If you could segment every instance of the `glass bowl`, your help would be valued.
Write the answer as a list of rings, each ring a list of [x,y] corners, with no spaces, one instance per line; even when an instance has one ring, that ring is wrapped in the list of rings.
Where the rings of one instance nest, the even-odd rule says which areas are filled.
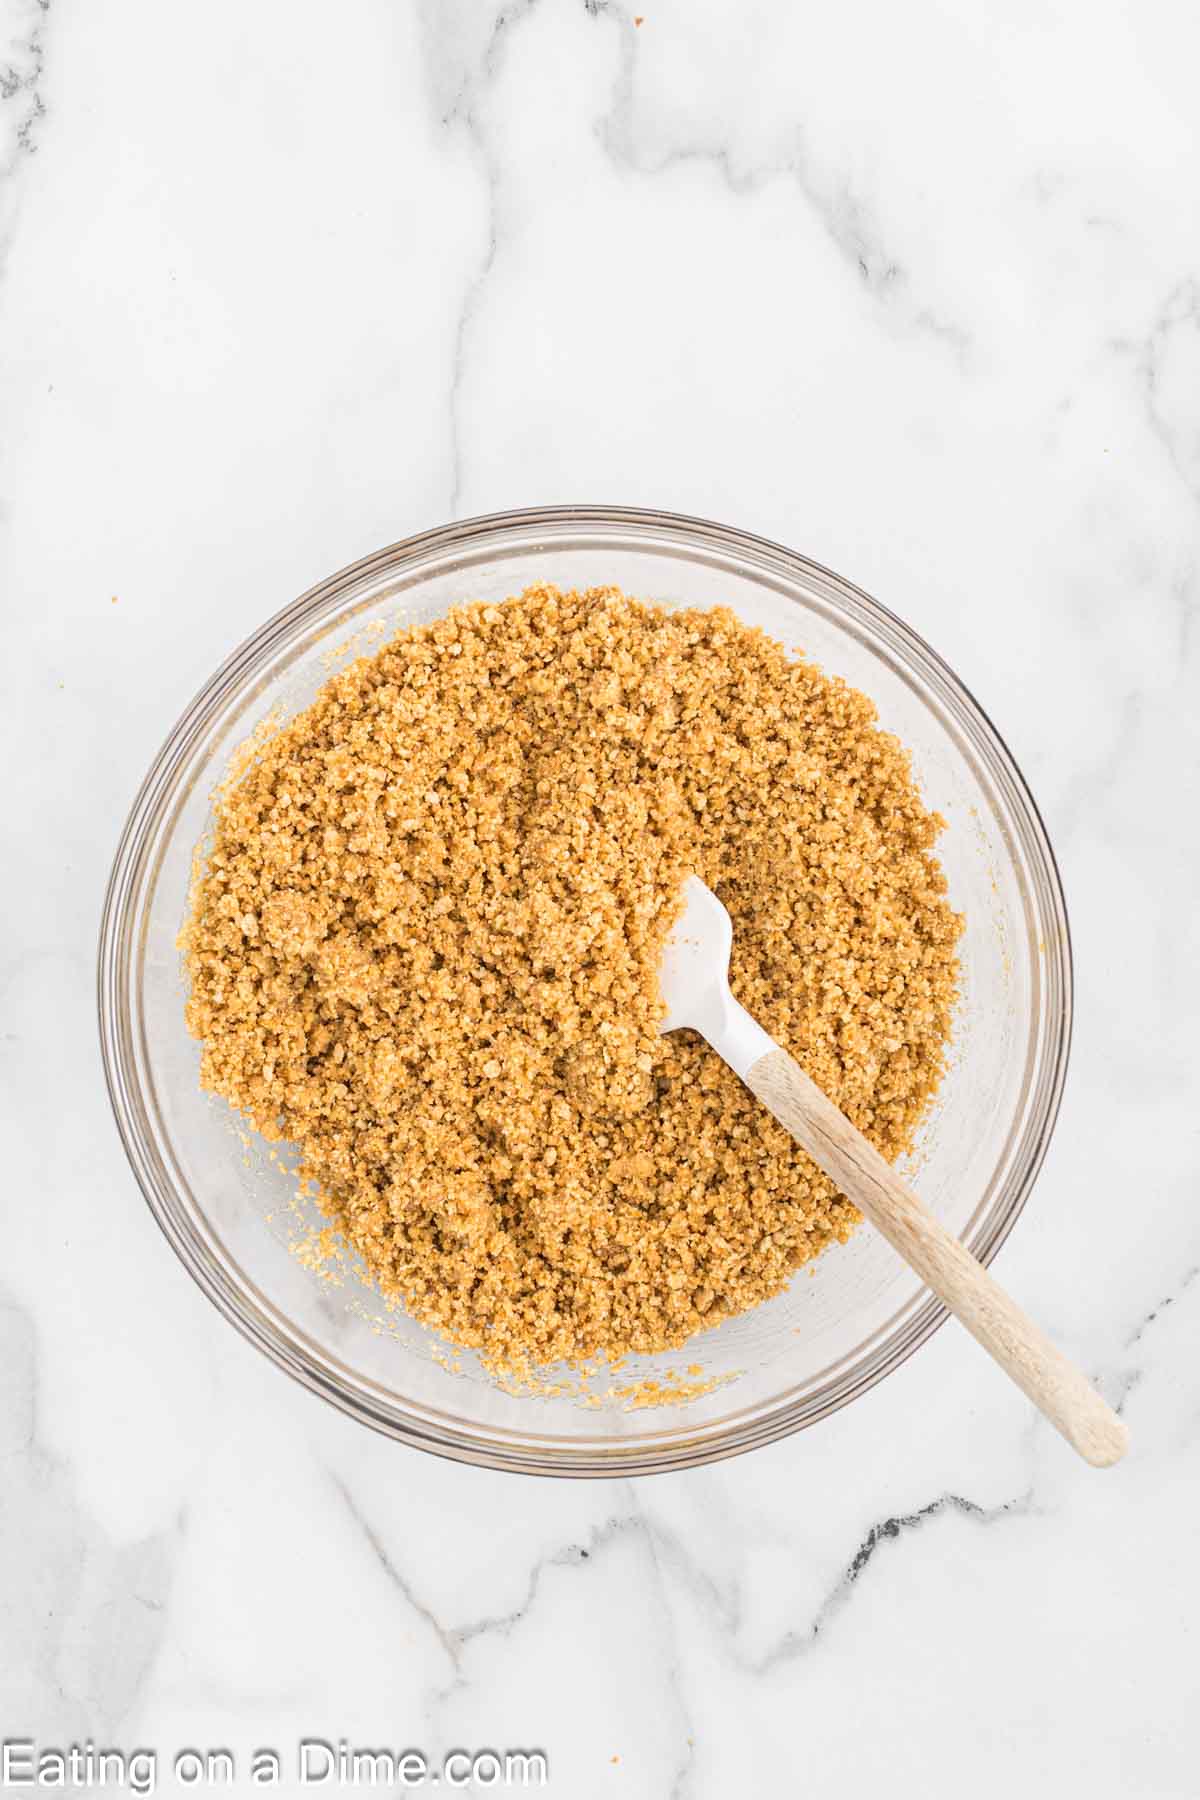
[[[909,746],[925,799],[948,820],[939,848],[953,903],[965,913],[964,982],[949,1070],[908,1165],[929,1205],[987,1263],[1017,1219],[1048,1145],[1064,1080],[1071,1021],[1071,952],[1061,884],[1041,819],[1011,755],[978,705],[931,648],[865,593],[799,555],[735,529],[666,513],[573,506],[488,516],[432,531],[366,558],[322,583],[265,624],[230,657],[188,708],[152,765],[120,839],[104,908],[98,970],[100,1032],[110,1096],[129,1159],[153,1214],[193,1277],[232,1323],[291,1375],[354,1417],[406,1443],[470,1463],[542,1474],[611,1476],[687,1467],[735,1454],[811,1425],[877,1383],[930,1336],[946,1312],[869,1227],[798,1274],[783,1295],[663,1356],[633,1358],[622,1370],[555,1393],[511,1393],[402,1312],[388,1312],[349,1265],[320,1267],[306,1250],[321,1220],[294,1197],[295,1182],[198,1082],[199,1051],[183,1024],[185,987],[177,945],[197,849],[211,823],[210,800],[234,753],[266,716],[287,717],[307,704],[343,654],[375,648],[396,625],[426,620],[467,599],[498,601],[536,580],[571,588],[608,583],[668,605],[725,605],[870,695],[884,725]],[[627,1390],[658,1380],[670,1404],[634,1406]]]

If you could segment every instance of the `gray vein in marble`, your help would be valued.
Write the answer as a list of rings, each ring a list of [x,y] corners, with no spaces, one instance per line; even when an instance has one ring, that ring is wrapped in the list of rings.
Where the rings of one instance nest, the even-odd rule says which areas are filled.
[[[627,1516],[614,1517],[590,1534],[587,1545],[570,1543],[537,1560],[530,1569],[523,1595],[515,1607],[502,1614],[486,1615],[454,1631],[452,1636],[461,1647],[494,1636],[506,1638],[528,1617],[549,1570],[582,1567],[618,1543],[632,1538],[644,1544],[671,1652],[666,1662],[668,1695],[679,1718],[683,1744],[668,1793],[668,1800],[685,1800],[690,1791],[695,1755],[695,1729],[681,1683],[673,1617],[668,1596],[668,1584],[660,1551],[701,1580],[689,1583],[693,1587],[700,1585],[710,1599],[715,1593],[711,1583],[691,1562],[681,1543],[636,1511]],[[455,1683],[441,1697],[468,1685],[470,1679],[461,1671]],[[631,1490],[631,1504],[637,1504]]]
[[[883,227],[846,177],[825,170],[799,146],[789,155],[738,170],[730,147],[717,142],[679,145],[655,159],[638,150],[633,89],[637,34],[631,12],[610,0],[582,0],[590,17],[611,20],[621,32],[611,108],[598,125],[599,142],[614,162],[643,176],[653,176],[692,162],[710,166],[735,196],[752,192],[777,179],[791,179],[817,215],[836,248],[872,296],[888,307],[890,316],[942,344],[961,365],[972,345],[968,330],[915,298],[911,276],[887,247]],[[514,0],[495,12],[480,52],[466,55],[448,79],[434,65],[444,56],[447,38],[442,11],[426,8],[423,33],[437,115],[444,128],[462,127],[469,139],[487,189],[487,236],[480,262],[463,295],[455,326],[449,390],[450,465],[449,517],[459,517],[465,483],[462,402],[471,338],[502,243],[502,167],[481,119],[481,102],[495,78],[514,26],[535,11],[539,0]]]
[[[524,1593],[514,1607],[501,1614],[489,1614],[448,1634],[461,1648],[483,1636],[507,1636],[526,1619],[537,1598],[546,1572],[556,1568],[580,1566],[630,1534],[646,1537],[652,1563],[661,1576],[663,1557],[685,1577],[689,1590],[718,1621],[725,1635],[735,1637],[741,1622],[741,1607],[736,1594],[726,1595],[673,1533],[637,1514],[612,1519],[590,1536],[587,1547],[571,1544],[539,1558],[530,1569]],[[802,1630],[791,1630],[759,1660],[737,1657],[738,1666],[758,1674],[807,1652],[849,1602],[856,1583],[881,1547],[943,1515],[962,1515],[981,1525],[1034,1513],[1032,1490],[990,1508],[955,1493],[944,1494],[913,1513],[888,1518],[872,1526],[816,1612],[811,1624]]]
[[[944,1494],[913,1513],[890,1517],[872,1526],[818,1609],[811,1624],[803,1632],[789,1631],[755,1666],[755,1673],[765,1673],[808,1654],[850,1603],[857,1583],[883,1545],[899,1540],[903,1535],[925,1528],[933,1520],[946,1515],[961,1515],[982,1526],[1004,1519],[1029,1515],[1034,1511],[1032,1489],[1017,1498],[988,1508],[955,1493]]]
[[[33,153],[37,147],[35,139],[39,121],[45,116],[46,108],[40,87],[45,65],[45,26],[52,0],[32,0],[30,11],[32,22],[28,37],[16,40],[13,47],[18,54],[17,59],[9,58],[0,70],[0,103],[17,103],[19,116],[13,135],[17,153]]]
[[[449,401],[451,468],[449,517],[458,517],[463,487],[463,439],[461,409],[468,343],[499,249],[499,229],[501,172],[480,117],[480,100],[494,79],[513,26],[534,11],[538,0],[516,0],[495,12],[482,52],[472,66],[469,60],[452,80],[449,100],[443,96],[438,116],[443,127],[461,126],[465,130],[481,170],[486,188],[487,239],[478,269],[469,281],[458,314],[453,343]],[[442,16],[439,7],[425,15],[425,44],[432,63],[429,47]]]
[[[559,1548],[538,1559],[530,1569],[524,1593],[515,1607],[504,1613],[484,1615],[470,1624],[454,1629],[453,1637],[462,1648],[481,1638],[494,1635],[505,1637],[524,1620],[537,1597],[545,1574],[551,1569],[576,1566],[589,1561],[596,1552],[639,1526],[641,1521],[613,1520],[590,1538],[590,1548],[572,1544]]]
[[[1163,447],[1171,465],[1194,499],[1200,500],[1200,433],[1196,426],[1195,396],[1190,383],[1170,382],[1164,379],[1171,355],[1185,332],[1200,334],[1200,282],[1193,278],[1180,283],[1171,293],[1143,345],[1139,359],[1139,372],[1143,386],[1146,414],[1152,431]],[[1181,395],[1183,405],[1178,418],[1167,410],[1167,393]]]
[[[10,1297],[0,1297],[0,1447],[6,1467],[6,1506],[0,1514],[0,1565],[7,1573],[0,1605],[0,1711],[15,1731],[74,1739],[112,1733],[133,1710],[161,1647],[184,1520],[125,1544],[115,1544],[80,1504],[68,1467],[38,1442],[39,1384],[36,1331],[30,1315]],[[57,1696],[57,1706],[46,1708],[46,1695]]]
[[[106,1557],[95,1601],[80,1630],[79,1659],[85,1676],[88,1705],[97,1721],[110,1730],[130,1716],[161,1647],[178,1543],[186,1528],[186,1517],[180,1515],[173,1530],[151,1534]]]
[[[1161,1299],[1126,1339],[1125,1348],[1132,1349],[1140,1343],[1149,1329],[1167,1310],[1178,1302],[1200,1276],[1200,1263],[1190,1267],[1183,1276],[1177,1288]]]
[[[1200,1264],[1191,1264],[1173,1288],[1159,1300],[1126,1337],[1123,1348],[1127,1351],[1137,1349],[1155,1324],[1189,1292],[1200,1278]],[[1106,1387],[1115,1411],[1122,1416],[1132,1394],[1142,1386],[1151,1370],[1139,1362],[1132,1367],[1120,1372],[1108,1380]]]
[[[495,263],[497,251],[496,217],[498,178],[491,159],[483,149],[481,136],[474,124],[467,124],[472,139],[480,150],[488,194],[488,237],[485,252],[479,268],[467,287],[457,319],[453,346],[449,406],[451,441],[451,475],[448,517],[454,519],[458,518],[462,495],[464,458],[461,411],[467,339],[480,307],[482,296]]]
[[[667,1670],[670,1688],[683,1725],[685,1741],[668,1795],[668,1800],[685,1800],[691,1790],[695,1763],[695,1730],[691,1713],[683,1689],[667,1586],[658,1552],[658,1535],[648,1521],[643,1521],[646,1530],[648,1549],[663,1612],[671,1625],[672,1653]]]
[[[432,1610],[418,1595],[410,1582],[399,1569],[380,1538],[361,1510],[344,1481],[331,1472],[331,1478],[351,1517],[389,1581],[407,1605],[425,1624],[436,1639],[456,1672],[460,1669],[460,1644],[456,1636],[445,1629]]]
[[[656,1540],[656,1551],[649,1553],[655,1569],[661,1574],[663,1557],[687,1571],[690,1585],[706,1605],[732,1619],[737,1608],[727,1601],[706,1571],[694,1564],[680,1542],[662,1527],[636,1511],[624,1516],[615,1516],[590,1533],[586,1544],[570,1543],[539,1558],[531,1567],[523,1594],[516,1606],[501,1614],[490,1614],[455,1629],[452,1636],[463,1647],[484,1636],[507,1636],[524,1621],[536,1599],[548,1570],[580,1567],[603,1555],[607,1549],[632,1536]]]
[[[469,1646],[487,1639],[507,1640],[531,1615],[548,1574],[553,1570],[588,1566],[607,1549],[632,1536],[643,1541],[654,1574],[670,1642],[675,1643],[675,1624],[669,1600],[668,1568],[676,1574],[718,1627],[734,1666],[755,1677],[795,1662],[811,1651],[850,1604],[859,1581],[884,1547],[932,1525],[938,1518],[958,1516],[982,1526],[1035,1513],[1032,1489],[1013,1499],[989,1508],[956,1493],[945,1493],[912,1513],[887,1517],[870,1528],[805,1628],[790,1630],[761,1657],[751,1658],[737,1650],[735,1641],[742,1622],[742,1606],[736,1592],[726,1594],[674,1533],[637,1512],[612,1518],[591,1533],[586,1544],[570,1543],[539,1557],[531,1566],[517,1604],[500,1613],[488,1613],[458,1627],[445,1627],[402,1576],[340,1482],[338,1486],[378,1560],[402,1596],[434,1632],[454,1670],[453,1680],[436,1696],[435,1706],[473,1683],[465,1669],[462,1657]],[[682,1687],[677,1656],[670,1656],[666,1665],[671,1699],[680,1719],[684,1744],[669,1790],[670,1800],[685,1800],[692,1787],[697,1732]]]
[[[585,0],[586,9],[593,17],[608,16],[621,25],[621,45],[610,110],[598,127],[599,139],[607,154],[620,166],[650,178],[690,164],[711,167],[725,187],[736,197],[755,192],[777,179],[791,179],[820,222],[835,248],[868,292],[916,330],[942,343],[960,365],[965,362],[972,338],[964,326],[943,317],[929,305],[914,299],[912,277],[887,245],[884,228],[846,176],[825,168],[804,146],[802,126],[796,130],[792,152],[739,169],[730,146],[717,140],[683,142],[654,156],[639,148],[633,88],[637,33],[630,12],[609,0]]]
[[[37,130],[47,111],[42,89],[46,58],[45,29],[51,0],[29,0],[25,10],[29,22],[27,34],[12,36],[8,55],[0,69],[0,201],[0,277],[4,272],[15,231],[17,172],[23,160],[38,149]]]
[[[1145,1372],[1140,1367],[1124,1372],[1106,1383],[1105,1397],[1118,1417],[1124,1417],[1126,1407],[1131,1396],[1142,1384]]]
[[[1178,577],[1172,585],[1172,598],[1177,614],[1177,660],[1180,668],[1185,669],[1189,667],[1194,642],[1197,618],[1200,613],[1200,585],[1197,581],[1197,566],[1192,562]]]

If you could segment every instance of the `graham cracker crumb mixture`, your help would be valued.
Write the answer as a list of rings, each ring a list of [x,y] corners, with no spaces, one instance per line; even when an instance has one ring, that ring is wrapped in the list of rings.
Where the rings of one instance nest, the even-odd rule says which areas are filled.
[[[500,606],[469,605],[398,637],[337,675],[217,798],[214,839],[183,938],[191,984],[187,1023],[203,1044],[202,1079],[269,1138],[295,1140],[323,1208],[388,1296],[500,1369],[679,1346],[693,1333],[778,1293],[796,1269],[851,1232],[858,1214],[711,1050],[689,1032],[660,1037],[657,967],[690,870],[722,897],[735,921],[731,982],[740,999],[891,1160],[906,1148],[941,1075],[956,991],[958,920],[931,849],[943,822],[921,804],[902,745],[875,727],[872,702],[721,610],[666,612],[607,587],[577,594],[539,585]]]

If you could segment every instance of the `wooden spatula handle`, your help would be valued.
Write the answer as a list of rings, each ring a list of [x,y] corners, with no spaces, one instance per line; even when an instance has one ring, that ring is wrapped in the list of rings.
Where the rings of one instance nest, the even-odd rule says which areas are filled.
[[[1127,1448],[1128,1428],[1049,1338],[1021,1311],[982,1265],[951,1235],[873,1147],[784,1050],[776,1049],[754,1063],[745,1077],[748,1086],[985,1349],[1084,1458],[1096,1467],[1117,1463]]]

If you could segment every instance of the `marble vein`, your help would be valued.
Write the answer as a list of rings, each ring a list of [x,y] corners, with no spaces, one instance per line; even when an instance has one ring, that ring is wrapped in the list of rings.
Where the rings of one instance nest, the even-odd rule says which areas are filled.
[[[579,1566],[589,1561],[593,1554],[628,1528],[628,1522],[614,1522],[592,1537],[590,1549],[574,1544],[559,1547],[538,1558],[530,1567],[523,1593],[515,1606],[501,1613],[486,1613],[454,1629],[454,1639],[463,1649],[479,1640],[495,1636],[507,1637],[529,1617],[547,1573],[552,1570]]]
[[[6,43],[0,38],[0,155],[0,277],[4,272],[13,242],[18,201],[18,174],[23,161],[38,150],[39,129],[47,111],[43,90],[46,64],[46,39],[51,0],[26,0],[10,26]]]
[[[1125,1348],[1132,1349],[1140,1344],[1153,1324],[1185,1295],[1200,1275],[1200,1264],[1193,1264],[1185,1273],[1175,1288],[1159,1300],[1125,1340]]]
[[[731,144],[715,136],[683,140],[655,153],[642,144],[634,88],[638,35],[631,11],[612,0],[587,0],[586,10],[595,17],[610,17],[621,29],[619,57],[609,110],[597,125],[598,140],[616,164],[644,177],[658,177],[686,166],[709,167],[734,197],[753,194],[771,182],[786,180],[794,184],[854,277],[894,318],[941,343],[957,364],[963,365],[972,341],[969,329],[918,297],[913,276],[889,242],[886,227],[867,197],[856,190],[849,176],[821,159],[807,144],[803,123],[793,126],[790,149],[767,159],[740,163]]]
[[[669,1593],[668,1569],[660,1557],[660,1546],[670,1546],[670,1562],[687,1559],[682,1547],[636,1512],[614,1517],[592,1531],[585,1542],[566,1542],[537,1557],[529,1568],[517,1603],[503,1611],[483,1613],[456,1626],[445,1624],[401,1569],[344,1480],[331,1472],[333,1485],[378,1565],[407,1608],[418,1617],[436,1641],[450,1669],[450,1679],[434,1687],[427,1706],[427,1723],[433,1739],[438,1737],[437,1720],[448,1704],[478,1683],[483,1670],[468,1665],[468,1653],[482,1646],[509,1641],[514,1632],[529,1623],[551,1572],[589,1569],[617,1544],[632,1540],[648,1559],[650,1581],[667,1646],[664,1693],[673,1720],[672,1735],[681,1739],[669,1792],[670,1800],[686,1800],[695,1756],[696,1731],[683,1689]]]
[[[1126,1351],[1138,1350],[1144,1355],[1143,1347],[1154,1326],[1191,1291],[1200,1276],[1200,1264],[1192,1264],[1174,1286],[1158,1301],[1125,1338],[1124,1347]],[[1151,1361],[1139,1360],[1133,1366],[1117,1372],[1108,1384],[1115,1410],[1123,1416],[1133,1395],[1142,1391],[1160,1372]]]
[[[736,1590],[726,1593],[677,1535],[639,1512],[615,1517],[592,1533],[586,1546],[571,1544],[551,1551],[532,1564],[522,1597],[514,1607],[499,1614],[488,1614],[452,1630],[451,1637],[461,1648],[483,1637],[507,1636],[529,1618],[545,1577],[551,1570],[581,1567],[630,1534],[643,1540],[656,1573],[665,1581],[665,1569],[678,1571],[692,1596],[700,1601],[727,1642],[736,1665],[749,1674],[761,1674],[810,1650],[849,1604],[858,1581],[881,1548],[941,1517],[959,1515],[983,1527],[1003,1519],[1027,1516],[1036,1511],[1032,1488],[1015,1498],[989,1507],[956,1493],[943,1494],[912,1513],[888,1517],[871,1526],[806,1627],[790,1630],[759,1658],[750,1658],[733,1648],[742,1623],[742,1608]]]
[[[331,1470],[330,1479],[371,1552],[390,1583],[410,1610],[422,1621],[435,1638],[456,1672],[460,1669],[461,1643],[457,1635],[446,1630],[433,1611],[417,1593],[412,1584],[401,1571],[376,1531],[364,1514],[344,1480]]]
[[[453,1682],[439,1694],[439,1701],[473,1681],[463,1662],[466,1650],[484,1640],[505,1640],[530,1621],[548,1576],[554,1571],[590,1569],[619,1543],[633,1538],[644,1550],[672,1639],[675,1633],[669,1597],[672,1576],[678,1579],[711,1620],[734,1667],[756,1678],[809,1654],[848,1608],[865,1573],[881,1551],[944,1518],[959,1516],[981,1527],[1038,1513],[1033,1489],[989,1507],[956,1492],[946,1492],[911,1513],[887,1516],[869,1528],[806,1625],[790,1629],[760,1656],[749,1656],[736,1645],[743,1622],[743,1607],[736,1586],[725,1590],[676,1533],[638,1510],[614,1516],[591,1532],[585,1543],[571,1542],[551,1549],[531,1563],[519,1600],[504,1611],[484,1613],[457,1626],[446,1626],[412,1588],[340,1479],[334,1478],[340,1494],[390,1582],[433,1633],[454,1670]],[[665,1671],[686,1742],[671,1792],[685,1794],[697,1736],[675,1657]]]
[[[30,1314],[10,1296],[0,1296],[0,1443],[12,1468],[6,1478],[6,1506],[0,1518],[0,1564],[7,1572],[0,1598],[0,1711],[9,1719],[23,1718],[79,1738],[115,1733],[132,1714],[162,1647],[168,1622],[168,1605],[187,1524],[182,1513],[163,1528],[125,1542],[115,1541],[88,1513],[78,1499],[70,1468],[41,1444],[38,1433],[39,1385],[36,1327]],[[55,1694],[54,1718],[49,1718],[42,1694]],[[13,1534],[21,1533],[20,1554]]]
[[[39,124],[46,114],[46,106],[42,91],[46,52],[46,27],[51,8],[51,0],[30,0],[24,21],[25,35],[12,35],[4,62],[0,67],[0,104],[13,108],[12,142],[16,153],[33,153],[37,147],[36,137]]]
[[[1197,580],[1197,570],[1194,562],[1190,564],[1173,585],[1173,597],[1175,602],[1178,622],[1177,645],[1177,657],[1180,668],[1190,668],[1195,642],[1197,621],[1200,616],[1200,584]]]
[[[650,1559],[662,1609],[668,1621],[671,1654],[667,1667],[668,1683],[684,1739],[669,1790],[669,1800],[684,1800],[692,1790],[696,1759],[696,1728],[693,1713],[685,1691],[681,1667],[678,1642],[668,1596],[668,1584],[658,1549],[658,1534],[646,1521],[646,1533]]]
[[[1146,414],[1151,430],[1165,452],[1169,463],[1194,501],[1200,501],[1200,428],[1195,405],[1196,384],[1200,379],[1200,279],[1188,278],[1174,288],[1149,332],[1138,363],[1144,390]],[[1181,365],[1182,383],[1169,375],[1177,358]]]
[[[882,1548],[928,1526],[935,1520],[949,1516],[962,1516],[982,1527],[1002,1520],[1025,1516],[1036,1511],[1032,1488],[1015,1498],[988,1508],[957,1493],[945,1493],[912,1513],[888,1517],[872,1525],[818,1608],[810,1624],[802,1631],[790,1631],[754,1665],[754,1673],[765,1673],[811,1652],[850,1604],[862,1576]]]
[[[617,1545],[630,1542],[646,1557],[654,1612],[664,1633],[663,1700],[670,1717],[672,1742],[681,1739],[668,1791],[669,1800],[687,1800],[695,1758],[696,1732],[681,1673],[677,1632],[670,1594],[670,1571],[673,1566],[693,1567],[683,1545],[638,1509],[636,1496],[628,1482],[622,1484],[631,1512],[615,1515],[591,1531],[586,1543],[569,1542],[538,1558],[530,1568],[523,1593],[516,1606],[502,1613],[484,1615],[455,1630],[454,1637],[463,1648],[495,1638],[506,1639],[529,1620],[548,1575],[553,1571],[576,1570],[591,1572]],[[456,1686],[465,1686],[471,1678],[462,1673]]]
[[[462,127],[470,141],[486,191],[486,239],[477,269],[468,283],[458,309],[452,352],[449,401],[451,476],[448,517],[459,517],[464,481],[464,445],[462,399],[470,337],[477,320],[498,253],[500,241],[501,171],[498,157],[490,141],[482,115],[482,98],[495,78],[513,27],[534,10],[538,0],[517,0],[500,8],[492,19],[481,53],[475,58],[465,55],[449,78],[450,94],[437,96],[440,122],[444,128]],[[425,18],[426,47],[438,41],[439,20],[436,13]]]

